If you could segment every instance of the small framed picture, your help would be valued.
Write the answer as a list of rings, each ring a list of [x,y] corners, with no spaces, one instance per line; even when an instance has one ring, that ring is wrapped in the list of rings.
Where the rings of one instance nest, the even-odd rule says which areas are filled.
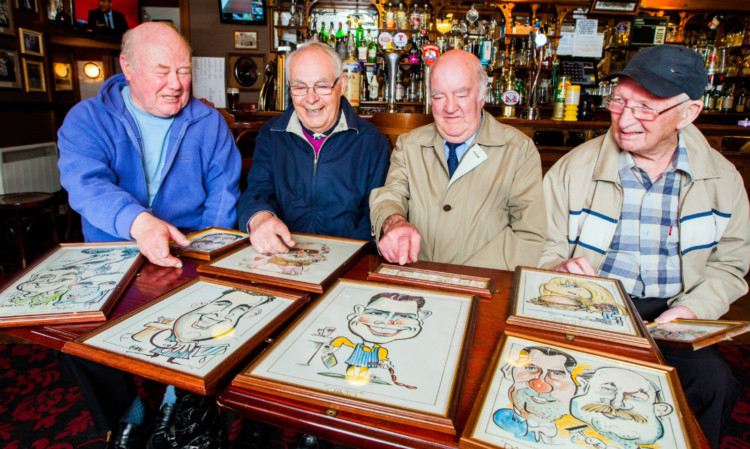
[[[466,275],[422,269],[389,264],[381,264],[372,272],[368,273],[367,279],[369,280],[424,287],[467,293],[487,298],[492,296],[493,279]]]
[[[55,91],[72,91],[73,89],[72,67],[70,63],[54,62],[53,65],[54,87]]]
[[[255,349],[290,320],[310,299],[309,294],[285,294],[268,289],[224,282],[218,280],[198,278],[67,344],[62,351],[200,394],[215,394],[220,381]]]
[[[239,49],[258,50],[258,31],[234,31],[234,48]]]
[[[203,260],[210,260],[228,251],[236,248],[247,241],[248,234],[240,231],[215,227],[205,229],[188,234],[186,237],[191,243],[187,247],[179,246],[173,241],[170,242],[170,246],[175,254]]]
[[[39,56],[44,56],[43,37],[42,33],[19,27],[20,48],[22,54],[34,55]]]
[[[680,319],[667,323],[649,323],[646,327],[653,338],[663,344],[670,346],[689,348],[696,350],[726,340],[730,340],[734,337],[750,331],[750,322],[744,321],[714,320],[685,320]]]
[[[38,12],[38,5],[37,0],[16,0],[16,9],[23,10],[31,12]]]
[[[0,34],[9,35],[11,36],[15,35],[15,31],[13,23],[13,9],[11,3],[9,3],[13,0],[0,0]]]
[[[24,79],[26,88],[26,92],[46,92],[46,86],[44,70],[44,63],[40,61],[30,61],[23,57]]]
[[[638,11],[641,0],[593,0],[589,9],[589,14],[600,14],[623,15],[635,15]]]
[[[261,54],[237,53],[228,53],[226,58],[227,64],[226,72],[227,74],[228,87],[237,88],[243,91],[256,91],[260,90],[264,82],[265,64],[265,55]]]
[[[642,348],[650,348],[652,343],[642,322],[627,294],[618,280],[550,271],[527,267],[516,267],[511,298],[511,311],[507,323],[531,328],[565,333],[567,338],[572,339],[576,336],[585,337]]]
[[[198,272],[211,274],[264,283],[320,293],[360,258],[366,250],[369,242],[357,240],[302,234],[291,234],[295,244],[287,253],[266,254],[257,252],[252,246],[246,246],[197,268]]]
[[[21,84],[20,67],[17,54],[15,50],[0,49],[0,88],[13,88],[18,89],[22,88]]]

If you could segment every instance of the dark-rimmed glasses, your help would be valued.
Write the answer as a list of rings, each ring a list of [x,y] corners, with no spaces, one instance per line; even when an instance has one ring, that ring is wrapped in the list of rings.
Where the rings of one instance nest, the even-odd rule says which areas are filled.
[[[610,112],[618,114],[623,112],[627,108],[631,110],[635,119],[646,121],[653,121],[660,115],[673,109],[691,100],[685,100],[660,111],[657,111],[649,107],[639,106],[628,106],[621,98],[610,96],[606,97],[602,103],[604,107],[610,111]]]
[[[308,92],[311,88],[316,95],[328,95],[332,93],[333,88],[338,82],[340,78],[339,76],[332,84],[328,84],[318,83],[313,86],[309,86],[302,84],[296,84],[290,86],[290,94],[293,96],[306,96]]]

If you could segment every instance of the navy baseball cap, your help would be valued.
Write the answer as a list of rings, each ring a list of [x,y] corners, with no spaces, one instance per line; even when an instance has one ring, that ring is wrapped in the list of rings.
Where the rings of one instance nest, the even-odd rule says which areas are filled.
[[[634,55],[623,70],[606,75],[605,80],[617,77],[626,76],[635,80],[651,93],[660,98],[669,98],[685,92],[693,100],[700,99],[708,82],[708,78],[703,59],[698,53],[691,49],[682,46],[672,45],[658,45],[640,50]]]

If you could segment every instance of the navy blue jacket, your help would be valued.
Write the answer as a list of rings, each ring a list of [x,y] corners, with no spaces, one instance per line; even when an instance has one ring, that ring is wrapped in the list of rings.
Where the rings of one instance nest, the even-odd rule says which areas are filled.
[[[68,191],[70,206],[81,215],[85,240],[90,242],[131,240],[130,229],[137,215],[144,211],[179,228],[195,230],[213,226],[232,228],[236,221],[235,208],[239,192],[238,184],[241,166],[241,158],[225,121],[217,111],[192,98],[175,117],[170,131],[162,182],[150,208],[142,159],[141,138],[136,123],[124,104],[120,91],[127,83],[123,75],[116,75],[107,80],[96,97],[82,101],[71,109],[58,133],[59,159],[62,186]]]
[[[248,188],[241,196],[237,212],[239,229],[246,230],[249,219],[257,212],[270,211],[286,224],[290,231],[371,241],[369,200],[370,190],[383,186],[389,163],[389,142],[372,124],[357,115],[346,99],[341,97],[342,115],[338,124],[322,145],[316,164],[314,149],[302,132],[301,124],[292,105],[283,113],[266,123],[259,131],[253,156],[253,161],[248,177]]]

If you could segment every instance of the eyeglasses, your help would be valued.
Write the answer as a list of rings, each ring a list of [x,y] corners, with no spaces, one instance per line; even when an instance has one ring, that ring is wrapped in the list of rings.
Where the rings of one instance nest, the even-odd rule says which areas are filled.
[[[657,111],[649,107],[637,106],[627,106],[626,102],[619,98],[614,97],[610,95],[604,99],[603,106],[611,112],[618,114],[623,112],[627,108],[631,109],[634,118],[645,121],[653,121],[660,115],[673,109],[691,100],[685,100],[660,111]]]
[[[292,96],[306,96],[310,88],[315,94],[320,95],[328,95],[332,93],[333,88],[338,82],[340,78],[339,76],[331,85],[318,83],[313,86],[309,86],[301,84],[295,85],[290,86],[290,92]]]

